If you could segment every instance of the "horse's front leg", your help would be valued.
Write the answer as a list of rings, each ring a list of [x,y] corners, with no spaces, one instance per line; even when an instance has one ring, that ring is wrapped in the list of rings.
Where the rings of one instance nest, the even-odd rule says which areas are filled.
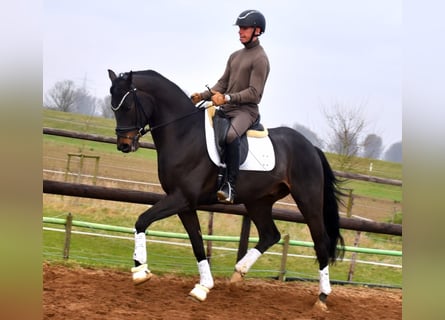
[[[200,274],[200,280],[199,284],[196,284],[189,294],[193,298],[202,301],[206,300],[207,295],[214,285],[214,283],[209,264],[205,253],[199,220],[195,210],[190,210],[178,214],[189,236],[192,245],[193,251],[197,261],[199,274]]]
[[[187,207],[187,203],[183,197],[179,194],[171,194],[163,198],[150,208],[140,215],[135,225],[135,234],[134,236],[135,242],[133,258],[135,266],[131,269],[133,281],[135,285],[141,284],[149,280],[152,276],[151,272],[148,267],[147,260],[146,237],[146,229],[154,222],[165,218],[177,213]]]

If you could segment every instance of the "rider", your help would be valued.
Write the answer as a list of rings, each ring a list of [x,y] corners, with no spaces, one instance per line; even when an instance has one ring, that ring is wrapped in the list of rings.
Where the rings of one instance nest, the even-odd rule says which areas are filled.
[[[239,150],[240,138],[259,117],[259,110],[258,105],[261,100],[266,81],[270,70],[269,60],[263,48],[260,44],[258,37],[265,32],[266,22],[262,13],[256,10],[244,10],[237,18],[235,25],[239,26],[239,38],[244,47],[230,55],[223,75],[211,89],[200,93],[191,94],[192,103],[196,104],[202,100],[207,100],[211,99],[214,105],[220,106],[220,110],[224,112],[226,117],[230,119],[231,124],[226,137],[225,157],[224,162],[227,168],[227,180],[217,193],[218,200],[225,203],[233,203],[235,195],[235,185],[239,171],[240,159]]]

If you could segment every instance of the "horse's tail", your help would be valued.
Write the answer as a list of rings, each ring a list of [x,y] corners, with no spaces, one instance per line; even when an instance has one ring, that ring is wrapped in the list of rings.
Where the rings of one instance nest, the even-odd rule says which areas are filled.
[[[329,251],[330,262],[334,263],[338,257],[342,260],[344,253],[344,240],[340,233],[339,210],[338,204],[340,201],[340,196],[343,195],[338,185],[339,181],[335,176],[324,153],[317,147],[315,147],[318,153],[322,163],[324,175],[324,191],[323,214],[325,227],[330,240]]]

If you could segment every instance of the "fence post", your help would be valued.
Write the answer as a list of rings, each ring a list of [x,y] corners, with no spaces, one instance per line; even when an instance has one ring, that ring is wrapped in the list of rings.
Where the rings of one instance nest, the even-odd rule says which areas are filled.
[[[95,166],[93,178],[93,184],[96,185],[97,179],[99,168],[99,161],[100,157],[98,156],[94,158],[95,160]]]
[[[289,234],[286,234],[283,239],[284,243],[283,245],[283,249],[281,261],[281,266],[280,270],[279,279],[281,281],[285,281],[285,277],[287,260],[289,246],[289,242],[290,238]]]
[[[347,217],[351,217],[352,215],[353,197],[353,189],[347,189],[348,191],[348,200],[346,209]]]
[[[92,181],[94,185],[96,185],[98,172],[99,168],[99,164],[100,156],[89,155],[85,155],[81,153],[68,153],[67,155],[68,157],[65,175],[65,180],[67,183],[68,176],[71,171],[71,166],[70,166],[72,158],[75,157],[79,158],[79,166],[77,174],[77,182],[81,181],[84,165],[84,161],[87,159],[95,159],[94,172],[92,176]]]
[[[65,225],[65,237],[64,252],[63,257],[66,261],[69,257],[69,254],[71,238],[72,222],[73,219],[71,213],[68,213],[68,214]]]
[[[355,252],[353,252],[351,258],[350,269],[349,267],[348,277],[347,281],[350,282],[352,281],[354,273],[356,261],[356,257],[357,253]],[[361,232],[359,231],[357,231],[354,242],[354,247],[358,247],[359,242],[360,240]]]
[[[65,175],[64,179],[65,177],[65,182],[69,181],[68,180],[69,173],[70,169],[71,156],[68,154],[67,164],[66,167]]]

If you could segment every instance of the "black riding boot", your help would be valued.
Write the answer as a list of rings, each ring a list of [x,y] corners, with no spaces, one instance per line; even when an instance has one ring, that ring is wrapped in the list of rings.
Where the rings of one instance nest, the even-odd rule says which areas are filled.
[[[227,167],[227,179],[221,188],[217,193],[218,201],[225,203],[233,203],[235,196],[235,186],[239,170],[240,160],[239,147],[240,143],[239,138],[237,138],[226,146],[225,157],[225,163]]]

